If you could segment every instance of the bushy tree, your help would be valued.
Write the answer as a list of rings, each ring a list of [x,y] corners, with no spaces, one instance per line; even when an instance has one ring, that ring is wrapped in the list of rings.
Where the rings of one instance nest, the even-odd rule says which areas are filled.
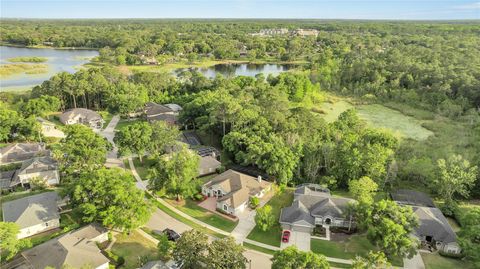
[[[153,190],[158,191],[162,189],[166,190],[168,194],[175,195],[177,200],[181,199],[183,197],[191,197],[196,192],[196,185],[194,181],[198,174],[199,160],[199,156],[195,153],[183,146],[179,151],[176,151],[169,154],[156,157],[156,161],[154,167],[150,171],[150,176],[149,187]]]
[[[364,176],[357,180],[351,180],[349,183],[349,190],[355,199],[361,203],[365,203],[369,204],[373,203],[374,199],[375,192],[377,191],[378,187],[378,186],[373,180],[368,177]]]
[[[114,138],[114,143],[118,146],[120,155],[123,156],[133,153],[137,154],[141,162],[143,162],[143,157],[146,151],[149,149],[152,142],[152,128],[149,123],[145,122],[137,122],[122,129],[117,132]]]
[[[166,261],[170,260],[172,256],[174,248],[175,248],[175,243],[169,240],[168,241],[168,236],[165,234],[163,234],[159,236],[159,242],[157,245],[158,253],[159,255],[161,260]]]
[[[61,102],[58,98],[54,96],[44,95],[39,98],[35,98],[31,99],[26,103],[22,106],[22,113],[27,117],[32,115],[35,116],[45,116],[46,113],[50,112],[54,112],[59,110],[61,106]]]
[[[139,227],[147,222],[151,214],[151,207],[146,201],[142,191],[138,190],[135,185],[130,174],[118,168],[111,169],[103,168],[92,171],[86,171],[81,173],[76,180],[71,182],[66,190],[66,194],[70,197],[70,201],[73,207],[79,209],[82,214],[83,221],[88,222],[99,221],[105,226],[111,228],[121,229],[128,232]]]
[[[151,124],[152,132],[150,147],[151,154],[161,155],[170,150],[175,150],[175,145],[179,144],[177,140],[181,134],[181,133],[176,126],[168,124],[167,122],[161,121],[157,121]]]
[[[435,181],[435,188],[441,197],[444,199],[446,208],[451,208],[455,202],[455,194],[458,194],[464,197],[468,197],[470,188],[472,188],[476,179],[478,167],[474,166],[471,166],[470,162],[459,155],[452,155],[448,160],[440,159],[437,161],[438,171],[438,175]]]
[[[274,225],[276,220],[275,219],[272,211],[272,207],[268,204],[264,206],[256,209],[255,222],[258,227],[263,231],[266,231]]]
[[[370,251],[366,257],[356,256],[352,264],[352,269],[385,269],[390,268],[390,264],[387,259],[384,253],[380,252],[376,252]]]
[[[316,254],[310,251],[308,252],[299,251],[296,246],[290,246],[282,250],[275,252],[272,258],[272,269],[329,269],[330,265],[326,259],[323,255]]]
[[[462,228],[459,234],[459,243],[465,256],[475,264],[475,265],[480,267],[480,208],[473,208],[462,217]]]
[[[196,230],[191,230],[184,232],[180,238],[176,243],[175,250],[174,248],[173,256],[176,261],[183,261],[183,268],[190,269],[200,268],[205,263],[208,252],[208,237],[204,234]]]
[[[1,253],[0,257],[4,258],[8,260],[15,256],[19,251],[25,248],[31,247],[31,243],[29,239],[17,239],[17,235],[18,235],[20,231],[20,227],[16,223],[6,222],[0,222],[0,245]]]
[[[243,255],[244,249],[242,245],[236,244],[234,237],[226,237],[221,239],[215,240],[209,245],[208,250],[208,254],[206,258],[207,263],[209,268],[220,269],[242,269],[246,268],[246,264],[247,260]]]

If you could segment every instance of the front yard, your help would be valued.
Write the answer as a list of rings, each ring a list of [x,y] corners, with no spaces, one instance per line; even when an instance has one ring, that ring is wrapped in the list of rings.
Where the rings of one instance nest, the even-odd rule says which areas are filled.
[[[469,269],[473,269],[474,267],[471,263],[458,259],[450,258],[442,256],[438,254],[421,253],[422,258],[424,262],[425,266],[426,269],[447,269],[456,268]]]
[[[293,200],[293,189],[287,189],[282,193],[278,193],[274,196],[271,199],[267,204],[271,206],[274,217],[277,221],[273,227],[264,232],[260,230],[257,226],[253,229],[247,237],[249,239],[263,243],[273,246],[280,247],[280,241],[282,230],[281,226],[278,222],[280,215],[281,209],[285,207],[290,206]]]
[[[377,249],[368,240],[365,235],[351,235],[345,240],[340,242],[336,241],[329,241],[317,239],[312,238],[311,243],[311,250],[312,252],[324,255],[330,257],[345,259],[354,259],[357,255],[364,256],[371,250]],[[389,262],[396,266],[402,266],[403,262],[401,258],[396,258]]]
[[[111,251],[116,255],[123,257],[125,260],[125,264],[120,268],[132,269],[136,268],[140,268],[143,264],[149,261],[158,259],[158,253],[155,244],[144,237],[136,231],[132,231],[129,235],[120,234],[116,235],[116,241],[112,247]]]
[[[138,157],[136,157],[132,159],[136,170],[138,174],[142,180],[147,180],[148,174],[149,174],[148,170],[155,164],[155,161],[147,157],[144,157],[142,162],[141,163]]]
[[[235,228],[239,221],[233,221],[218,215],[203,208],[197,205],[196,202],[189,199],[187,199],[181,203],[179,203],[173,200],[169,200],[165,199],[165,200],[178,209],[188,215],[205,223],[225,231],[230,232]]]

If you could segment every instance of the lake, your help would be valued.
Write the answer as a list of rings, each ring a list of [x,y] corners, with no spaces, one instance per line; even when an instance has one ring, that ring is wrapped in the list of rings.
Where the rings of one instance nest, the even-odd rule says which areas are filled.
[[[22,48],[16,47],[0,46],[0,64],[11,64],[8,59],[16,57],[43,57],[49,60],[41,64],[48,64],[48,72],[36,74],[17,74],[0,78],[0,91],[17,89],[22,90],[35,86],[50,78],[52,76],[57,73],[65,71],[71,73],[76,72],[80,66],[90,61],[90,59],[98,55],[98,51],[92,50],[66,50],[50,49]]]
[[[282,72],[298,67],[298,65],[286,64],[254,64],[241,63],[237,64],[219,64],[208,67],[202,68],[187,68],[175,69],[174,74],[178,76],[181,72],[190,70],[194,70],[198,71],[208,78],[215,78],[217,74],[221,74],[225,77],[244,76],[249,76],[253,77],[262,72],[266,77],[271,74],[273,75],[277,75]]]

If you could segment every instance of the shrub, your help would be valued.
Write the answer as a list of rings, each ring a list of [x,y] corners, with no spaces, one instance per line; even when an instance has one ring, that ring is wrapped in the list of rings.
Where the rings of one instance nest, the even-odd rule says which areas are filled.
[[[205,196],[203,194],[199,193],[198,193],[193,196],[194,200],[201,201],[205,199]]]
[[[254,209],[260,204],[260,201],[258,197],[254,196],[253,195],[250,199],[250,206],[253,210]]]

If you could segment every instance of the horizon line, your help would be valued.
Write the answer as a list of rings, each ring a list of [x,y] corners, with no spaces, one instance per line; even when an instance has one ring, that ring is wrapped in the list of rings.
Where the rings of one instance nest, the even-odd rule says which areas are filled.
[[[0,20],[67,20],[135,20],[186,20],[190,19],[199,20],[286,20],[327,20],[332,21],[336,20],[349,21],[480,21],[480,19],[471,19],[467,18],[463,19],[408,19],[394,18],[377,19],[355,18],[284,18],[264,17],[260,18],[252,17],[103,17],[93,18],[89,17],[61,18],[32,17],[0,17]]]

